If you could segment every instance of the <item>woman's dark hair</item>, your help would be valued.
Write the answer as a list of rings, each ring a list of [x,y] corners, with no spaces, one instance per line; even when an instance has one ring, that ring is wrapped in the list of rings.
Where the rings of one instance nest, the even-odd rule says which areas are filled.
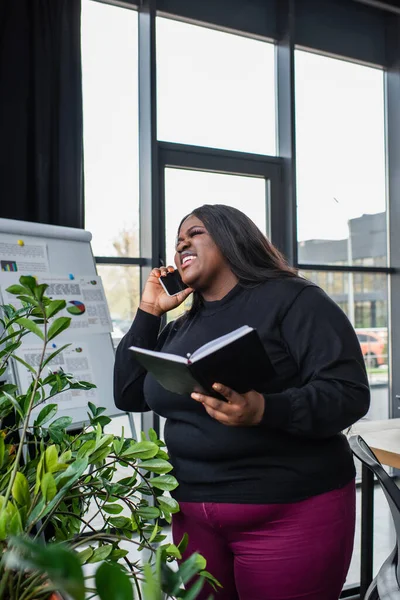
[[[250,218],[238,209],[223,204],[210,205],[206,204],[194,210],[183,218],[178,228],[179,232],[183,222],[190,216],[194,216],[201,220],[233,272],[237,277],[242,287],[254,287],[267,280],[272,278],[276,279],[297,276],[297,271],[288,265],[287,261],[279,251],[260,230]],[[201,304],[201,297],[196,291],[193,295],[193,304],[189,314],[194,314]]]

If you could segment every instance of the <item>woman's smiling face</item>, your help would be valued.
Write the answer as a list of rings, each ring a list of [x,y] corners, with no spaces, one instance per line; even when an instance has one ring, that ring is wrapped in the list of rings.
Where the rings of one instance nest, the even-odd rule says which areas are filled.
[[[176,246],[175,262],[183,281],[188,285],[199,291],[206,289],[213,285],[228,270],[231,276],[232,274],[231,269],[201,220],[193,215],[189,215],[182,224],[179,231]]]

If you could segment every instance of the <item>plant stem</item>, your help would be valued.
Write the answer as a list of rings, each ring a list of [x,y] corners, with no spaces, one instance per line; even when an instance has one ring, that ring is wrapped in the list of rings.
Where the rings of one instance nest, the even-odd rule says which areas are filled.
[[[40,598],[44,593],[48,597],[51,592],[57,591],[57,588],[52,585],[48,585],[49,581],[43,584],[43,576],[44,575],[40,574],[27,586],[22,594],[17,600],[30,600],[34,598]],[[38,589],[34,589],[37,587],[38,585]]]
[[[1,579],[0,584],[0,598],[3,598],[4,593],[7,583],[10,571],[5,569]]]
[[[20,594],[20,588],[22,580],[23,575],[23,571],[20,571],[17,582],[16,587],[16,597],[19,598]]]
[[[10,480],[6,491],[5,498],[0,514],[0,518],[7,508],[8,501],[10,497],[12,488],[19,466],[19,462],[21,458],[24,443],[29,424],[30,416],[33,407],[36,391],[42,368],[42,365],[44,358],[47,345],[47,324],[45,318],[44,327],[44,342],[38,369],[26,414],[19,444],[12,472],[11,473]]]

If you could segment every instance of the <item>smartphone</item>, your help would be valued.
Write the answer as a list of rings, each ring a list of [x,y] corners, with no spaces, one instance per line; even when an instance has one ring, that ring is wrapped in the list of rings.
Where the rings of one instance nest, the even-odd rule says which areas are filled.
[[[177,294],[188,287],[182,280],[178,270],[174,270],[173,272],[168,272],[166,276],[160,277],[159,281],[168,295],[172,296]]]

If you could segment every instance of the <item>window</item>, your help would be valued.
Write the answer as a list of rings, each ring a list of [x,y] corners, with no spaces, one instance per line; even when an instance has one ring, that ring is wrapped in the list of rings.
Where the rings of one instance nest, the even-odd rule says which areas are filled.
[[[120,265],[97,265],[98,274],[101,276],[114,328],[112,335],[114,342],[117,344],[123,336],[129,329],[135,316],[140,300],[140,267],[133,265],[124,266]]]
[[[204,204],[226,204],[244,211],[257,225],[263,232],[267,233],[267,199],[266,195],[267,187],[266,180],[260,177],[242,176],[224,173],[216,173],[174,168],[165,168],[165,203],[166,225],[166,248],[167,264],[174,264],[175,244],[177,228],[182,218],[195,208]]]
[[[275,136],[275,49],[273,44],[169,19],[157,17],[157,51],[158,139],[174,142],[272,155],[276,154]]]
[[[387,247],[385,161],[384,75],[382,70],[297,50],[295,65],[297,172],[297,196],[298,246],[299,262],[305,264],[362,264],[366,266],[386,266]]]
[[[93,235],[92,245],[94,254],[98,256],[139,256],[138,143],[138,35],[137,12],[89,0],[82,0],[82,60],[84,139],[85,226]]]

